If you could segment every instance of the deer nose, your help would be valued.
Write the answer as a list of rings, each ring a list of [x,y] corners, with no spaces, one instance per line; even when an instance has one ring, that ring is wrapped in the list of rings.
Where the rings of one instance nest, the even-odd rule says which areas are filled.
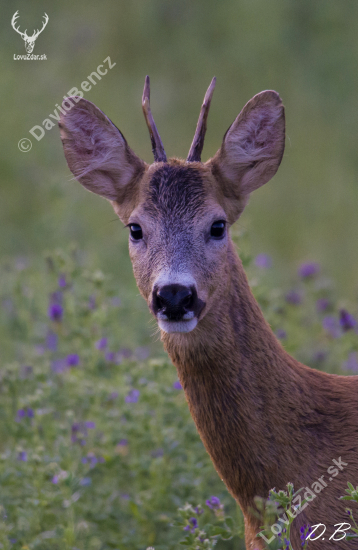
[[[153,294],[153,310],[156,315],[165,316],[169,320],[179,321],[186,317],[189,319],[194,316],[194,309],[197,298],[197,294],[194,287],[190,288],[179,284],[172,284],[154,289]],[[189,315],[191,311],[193,315]]]

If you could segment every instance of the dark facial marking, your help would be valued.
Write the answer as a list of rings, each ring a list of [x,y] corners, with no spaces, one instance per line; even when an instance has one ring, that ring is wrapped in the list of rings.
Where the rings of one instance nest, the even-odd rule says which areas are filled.
[[[151,214],[179,218],[194,218],[197,212],[203,207],[205,196],[201,174],[195,168],[189,167],[164,165],[154,173],[150,182],[148,196],[148,201],[145,207]]]

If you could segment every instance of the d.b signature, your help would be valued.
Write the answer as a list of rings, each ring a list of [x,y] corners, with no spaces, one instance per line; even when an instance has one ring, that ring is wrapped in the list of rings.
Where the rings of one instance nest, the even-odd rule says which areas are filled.
[[[351,525],[348,523],[341,523],[333,525],[336,529],[332,535],[327,539],[331,541],[339,541],[345,539],[348,533],[346,532],[351,529]],[[311,531],[306,537],[306,539],[314,541],[320,539],[325,540],[326,526],[321,523],[311,526]]]

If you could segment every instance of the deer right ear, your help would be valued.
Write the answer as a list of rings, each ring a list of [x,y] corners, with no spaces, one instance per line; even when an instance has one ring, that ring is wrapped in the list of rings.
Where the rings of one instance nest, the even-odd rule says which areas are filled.
[[[280,96],[274,91],[264,91],[253,97],[245,106],[225,134],[221,148],[208,163],[220,186],[220,191],[224,199],[224,207],[228,214],[231,224],[239,217],[247,202],[249,194],[269,181],[277,171],[283,156],[285,141],[285,123],[284,108]]]
[[[136,193],[136,184],[145,170],[147,164],[137,157],[129,147],[124,137],[115,125],[92,103],[87,100],[76,97],[71,97],[65,102],[68,110],[68,103],[72,103],[73,107],[67,111],[63,105],[64,114],[61,115],[59,126],[65,155],[69,168],[78,181],[89,190],[111,201],[118,215],[122,218],[128,217],[124,213],[128,208],[128,203],[134,200]]]

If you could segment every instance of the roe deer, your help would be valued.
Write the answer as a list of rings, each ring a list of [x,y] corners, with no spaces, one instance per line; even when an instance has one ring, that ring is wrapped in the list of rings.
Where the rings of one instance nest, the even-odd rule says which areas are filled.
[[[310,487],[311,500],[293,522],[292,539],[295,550],[301,547],[300,528],[304,524],[325,524],[327,529],[324,539],[309,544],[314,548],[348,549],[352,543],[329,541],[336,524],[347,521],[344,504],[337,499],[344,494],[347,481],[358,482],[358,378],[331,375],[306,367],[286,353],[263,316],[252,294],[241,263],[229,234],[229,228],[240,216],[252,192],[270,180],[276,172],[283,156],[285,137],[284,106],[276,91],[263,91],[250,100],[226,132],[221,147],[212,159],[202,164],[201,158],[208,112],[215,84],[213,80],[205,96],[193,142],[186,160],[174,158],[168,160],[150,110],[148,76],[144,88],[142,104],[151,139],[155,163],[148,165],[136,156],[117,127],[92,103],[78,97],[71,97],[72,109],[65,104],[60,126],[65,156],[70,170],[82,185],[110,201],[117,215],[130,230],[129,247],[135,277],[140,291],[159,325],[164,346],[176,368],[198,431],[217,471],[242,509],[245,519],[246,547],[251,550],[264,548],[264,540],[256,535],[260,530],[260,522],[252,512],[255,496],[267,497],[271,488],[283,489],[291,481],[296,489]]]

